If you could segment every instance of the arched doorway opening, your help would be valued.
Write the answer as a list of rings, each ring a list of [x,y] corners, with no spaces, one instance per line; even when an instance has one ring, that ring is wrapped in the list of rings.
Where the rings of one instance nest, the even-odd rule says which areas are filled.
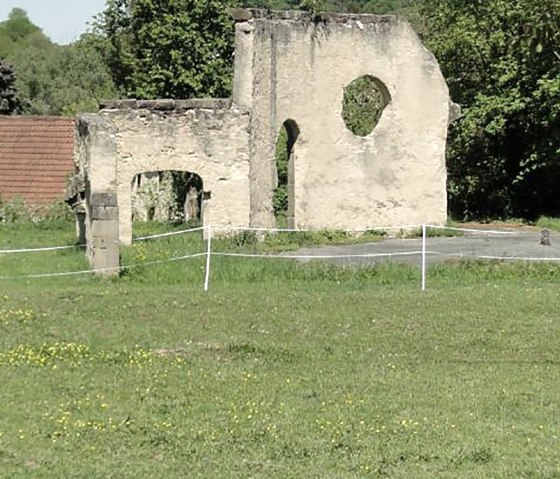
[[[187,223],[194,226],[202,223],[203,181],[197,173],[187,171],[169,170],[145,172],[135,175],[132,181],[132,221],[150,221],[180,223]]]
[[[295,166],[295,146],[300,133],[299,127],[294,120],[288,119],[283,124],[279,132],[277,140],[275,153],[277,182],[273,197],[273,209],[277,225],[292,228],[296,228],[295,213],[295,180],[294,176]]]

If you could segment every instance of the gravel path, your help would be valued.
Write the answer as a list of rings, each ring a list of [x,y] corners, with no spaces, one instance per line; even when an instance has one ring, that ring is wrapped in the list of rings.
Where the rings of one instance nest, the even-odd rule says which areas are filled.
[[[509,235],[503,235],[478,233],[466,233],[462,236],[450,237],[440,237],[426,238],[427,264],[453,258],[468,258],[495,257],[511,259],[516,258],[547,259],[555,258],[560,265],[560,233],[551,233],[549,246],[540,245],[540,231],[516,231]],[[382,261],[402,261],[413,264],[420,264],[422,243],[421,238],[412,239],[388,239],[380,242],[351,245],[342,245],[313,248],[303,248],[289,255],[308,256],[313,256],[341,265],[367,265]],[[357,255],[375,255],[378,254],[389,254],[393,256],[373,257],[329,258],[320,258],[326,256]],[[302,259],[302,261],[311,261],[311,259]]]

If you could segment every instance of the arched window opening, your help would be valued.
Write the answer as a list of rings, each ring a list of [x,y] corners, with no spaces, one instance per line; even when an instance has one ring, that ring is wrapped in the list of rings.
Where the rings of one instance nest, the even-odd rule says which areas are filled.
[[[275,152],[276,161],[277,183],[273,197],[273,208],[277,224],[279,226],[291,228],[295,228],[295,182],[294,175],[295,145],[300,132],[296,122],[292,120],[287,120],[283,124],[279,132]]]

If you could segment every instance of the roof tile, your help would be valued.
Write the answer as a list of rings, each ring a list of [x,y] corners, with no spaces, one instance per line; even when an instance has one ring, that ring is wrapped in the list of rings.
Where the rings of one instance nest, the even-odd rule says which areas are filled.
[[[63,198],[68,176],[74,171],[73,153],[74,131],[74,119],[60,117],[0,116],[0,196],[4,199],[16,197],[22,197],[29,205],[39,205]]]

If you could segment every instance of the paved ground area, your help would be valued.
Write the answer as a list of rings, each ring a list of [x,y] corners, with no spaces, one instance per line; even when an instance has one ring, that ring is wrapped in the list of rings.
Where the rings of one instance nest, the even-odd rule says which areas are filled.
[[[466,232],[463,236],[426,238],[427,264],[454,258],[476,258],[485,257],[547,259],[556,258],[560,265],[560,233],[550,233],[550,246],[540,245],[541,235],[539,230],[533,231],[516,231],[506,235]],[[312,256],[341,265],[367,265],[382,261],[402,261],[414,264],[420,264],[422,244],[421,237],[412,239],[388,239],[380,242],[351,245],[328,246],[316,248],[303,248],[289,255]],[[345,255],[358,255],[348,258],[326,258],[330,256],[343,256]],[[373,256],[379,254],[388,254],[392,256]],[[373,255],[370,257],[360,257],[359,255]],[[302,261],[310,261],[313,259],[302,259]]]

